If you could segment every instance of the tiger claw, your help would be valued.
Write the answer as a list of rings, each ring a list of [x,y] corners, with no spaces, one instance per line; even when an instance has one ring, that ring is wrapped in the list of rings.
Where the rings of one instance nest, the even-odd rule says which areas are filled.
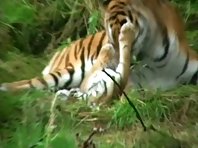
[[[60,100],[64,101],[68,100],[68,99],[70,95],[70,91],[65,89],[61,90],[60,90],[56,92],[55,96],[60,98]]]

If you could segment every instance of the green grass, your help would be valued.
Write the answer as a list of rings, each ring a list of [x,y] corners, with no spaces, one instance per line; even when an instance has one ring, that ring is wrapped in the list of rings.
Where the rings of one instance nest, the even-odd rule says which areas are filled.
[[[60,147],[66,145],[72,147],[76,147],[78,143],[75,138],[75,134],[79,132],[82,136],[82,139],[86,139],[95,125],[100,125],[105,129],[105,133],[94,135],[94,143],[99,147],[125,147],[129,145],[137,147],[142,145],[142,143],[147,144],[151,141],[152,144],[157,145],[157,142],[152,140],[154,137],[158,137],[161,141],[161,145],[170,139],[174,141],[173,137],[177,138],[188,143],[188,144],[197,146],[197,140],[198,133],[196,129],[198,128],[197,122],[198,120],[198,91],[197,87],[185,86],[169,92],[163,93],[156,93],[148,92],[142,95],[132,91],[129,95],[131,99],[138,109],[144,121],[147,126],[154,125],[161,133],[148,131],[144,133],[141,125],[137,119],[133,110],[125,100],[123,102],[115,101],[114,105],[110,106],[99,111],[91,111],[84,102],[75,102],[69,101],[64,103],[57,99],[52,111],[51,108],[54,96],[53,94],[40,91],[32,91],[15,94],[1,93],[1,102],[3,109],[0,113],[5,112],[1,117],[0,129],[1,131],[1,141],[0,145],[4,147],[16,147],[25,148],[36,144],[40,147]],[[13,104],[5,106],[4,102],[9,102],[8,97],[11,102]],[[140,101],[145,95],[148,101]],[[49,125],[49,124],[53,119],[53,124]],[[148,136],[148,132],[153,134]],[[2,95],[6,96],[8,98],[2,97]]]

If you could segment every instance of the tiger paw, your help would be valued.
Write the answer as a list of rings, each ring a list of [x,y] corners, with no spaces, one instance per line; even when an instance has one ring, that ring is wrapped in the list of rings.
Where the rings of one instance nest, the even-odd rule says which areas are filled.
[[[60,100],[64,101],[68,100],[70,92],[68,91],[70,90],[63,89],[62,90],[58,90],[55,95],[55,96],[60,98]]]
[[[103,60],[103,62],[108,62],[111,57],[112,59],[115,53],[115,51],[112,44],[108,43],[106,43],[106,44],[102,46],[100,53],[100,58],[104,59]]]
[[[74,96],[80,92],[80,89],[78,88],[73,88],[69,90],[70,92],[70,96]]]
[[[86,101],[87,99],[87,94],[82,92],[81,91],[79,88],[72,88],[70,91],[70,97],[71,97],[78,100],[82,100]]]
[[[65,89],[57,91],[56,96],[60,98],[61,100],[65,101],[69,99],[73,99],[82,100],[86,101],[87,99],[87,94],[82,92],[81,91],[79,88],[73,88],[69,90],[67,90]]]
[[[101,49],[102,52],[104,50],[111,51],[114,53],[114,49],[112,44],[108,43],[107,43],[103,45]]]
[[[135,27],[134,25],[133,25],[129,19],[126,20],[128,21],[124,24],[123,24],[121,28],[119,37],[119,41],[123,42],[127,42],[128,41],[132,42],[132,40],[133,40],[135,36],[135,30],[136,32]]]

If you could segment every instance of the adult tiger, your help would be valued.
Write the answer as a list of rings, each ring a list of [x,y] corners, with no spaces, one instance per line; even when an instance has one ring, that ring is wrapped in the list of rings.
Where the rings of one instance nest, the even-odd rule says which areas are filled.
[[[81,88],[68,90],[64,89],[58,92],[60,94],[68,95],[72,94],[74,99],[80,99],[87,100],[90,105],[97,103],[103,104],[107,102],[114,96],[120,95],[120,91],[115,86],[114,82],[107,76],[105,72],[111,75],[121,86],[123,88],[125,87],[129,74],[130,69],[131,55],[130,56],[132,42],[135,38],[135,28],[128,18],[126,18],[126,23],[122,25],[120,33],[117,39],[118,39],[119,45],[118,49],[119,55],[119,61],[117,65],[113,64],[115,67],[115,69],[109,68],[111,67],[115,52],[114,48],[111,43],[108,42],[107,36],[104,36],[104,38],[99,44],[95,51],[91,50],[90,51],[81,44],[88,40],[82,39],[78,41],[70,46],[72,48],[66,48],[61,52],[56,52],[49,64],[43,71],[43,78],[39,78],[37,77],[29,80],[25,80],[11,83],[5,83],[1,85],[1,90],[14,90],[12,91],[23,89],[34,88],[41,89],[53,87],[57,87],[61,89],[60,87],[70,89],[69,87],[74,88]],[[85,61],[89,62],[90,65],[86,64],[89,71],[85,71],[85,74],[75,71],[79,67],[79,71],[87,67],[81,67],[83,66],[80,62],[81,58],[75,58],[75,63],[75,69],[72,69],[72,64],[66,64],[67,60],[69,62],[71,61],[66,58],[70,58],[67,52],[73,52],[74,56],[78,52],[82,52],[79,56],[84,56],[88,52],[90,52],[90,56],[86,57]],[[75,81],[71,81],[75,73],[76,73],[78,77],[82,76],[81,79],[79,77],[80,83],[75,77]],[[106,35],[102,31],[101,36]],[[90,38],[94,39],[94,34]],[[69,49],[73,50],[75,51],[69,51]],[[76,65],[77,62],[80,65]],[[103,40],[105,40],[104,44]],[[77,80],[77,84],[75,83]],[[72,47],[75,46],[76,48]]]
[[[137,28],[137,35],[133,44],[133,55],[137,56],[140,60],[139,64],[133,66],[131,73],[130,80],[134,87],[149,88],[166,90],[176,86],[179,84],[198,84],[198,55],[188,46],[184,31],[183,23],[180,17],[168,1],[164,0],[106,0],[105,3],[106,18],[105,16],[106,28],[110,28],[108,35],[114,39],[114,34],[116,34],[113,29],[124,24],[126,22],[121,21],[123,16],[128,16],[133,23],[134,21]],[[90,71],[101,50],[101,47],[109,41],[116,45],[112,39],[108,41],[107,34],[103,31],[92,35],[91,35],[84,39],[81,39],[75,42],[69,47],[62,50],[62,52],[57,52],[43,72],[43,78],[37,78],[11,83],[5,83],[1,85],[0,90],[13,90],[31,88],[31,87],[41,89],[48,87],[55,87],[59,89],[64,88],[68,88],[79,87],[82,81]],[[119,56],[116,55],[113,59],[117,60]]]
[[[132,41],[134,41],[135,37],[136,28],[134,26],[128,18],[124,18],[126,19],[126,23],[123,24],[120,29],[117,40],[118,40],[118,46],[119,44],[118,50],[119,51],[115,51],[115,47],[110,43],[106,43],[101,49],[96,61],[88,75],[84,78],[82,84],[81,82],[80,88],[73,88],[69,90],[66,89],[60,90],[56,93],[59,95],[61,94],[64,95],[64,99],[73,98],[75,99],[86,100],[90,106],[95,104],[99,105],[110,102],[112,97],[116,97],[122,94],[121,93],[121,92],[117,87],[114,82],[108,75],[109,75],[114,78],[118,85],[119,84],[121,89],[123,90],[125,88],[129,74],[130,69],[131,57],[131,49]],[[115,52],[119,52],[119,57],[118,64],[112,69],[111,65],[114,58]]]

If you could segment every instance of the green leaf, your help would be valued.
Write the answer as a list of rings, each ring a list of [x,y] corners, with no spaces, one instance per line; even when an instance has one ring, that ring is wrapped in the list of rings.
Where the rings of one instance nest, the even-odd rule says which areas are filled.
[[[35,16],[35,12],[33,7],[30,6],[32,5],[27,5],[21,2],[13,1],[4,1],[3,3],[2,1],[0,8],[2,12],[2,16],[1,16],[4,23],[12,24],[13,23],[18,23],[29,24],[34,20]]]

